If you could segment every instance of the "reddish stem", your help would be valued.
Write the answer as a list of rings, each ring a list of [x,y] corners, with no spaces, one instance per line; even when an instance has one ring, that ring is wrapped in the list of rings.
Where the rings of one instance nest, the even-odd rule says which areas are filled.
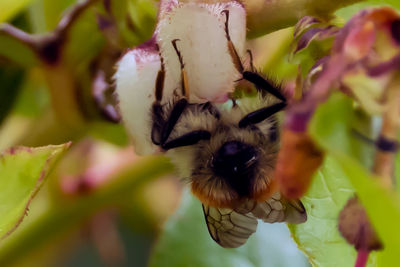
[[[369,253],[371,251],[360,249],[359,248],[356,261],[355,266],[356,267],[365,267],[368,259]]]

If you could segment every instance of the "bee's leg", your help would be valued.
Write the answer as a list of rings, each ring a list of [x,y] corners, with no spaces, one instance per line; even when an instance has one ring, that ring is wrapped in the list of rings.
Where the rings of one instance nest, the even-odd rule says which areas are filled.
[[[161,146],[163,146],[167,141],[172,131],[180,117],[186,108],[188,104],[188,102],[185,97],[176,102],[168,118],[163,127],[161,135]]]
[[[225,30],[226,36],[228,43],[228,50],[231,57],[233,61],[235,67],[238,71],[238,72],[242,73],[244,72],[244,68],[240,58],[232,41],[231,40],[229,32],[229,10],[224,10],[220,13],[224,13],[226,17],[225,24]]]
[[[172,44],[178,56],[179,62],[180,62],[181,72],[181,78],[182,96],[183,96],[187,99],[189,99],[189,89],[186,71],[185,72],[184,66],[183,59],[181,54],[177,47],[176,42],[181,40],[177,39],[174,39],[172,42]]]
[[[192,131],[167,142],[173,129],[188,105],[189,91],[187,77],[181,53],[178,49],[176,43],[180,39],[174,39],[172,44],[178,56],[181,68],[182,90],[182,98],[175,103],[167,119],[165,121],[162,108],[160,104],[162,97],[162,93],[165,75],[163,63],[160,71],[157,77],[156,86],[156,101],[153,105],[153,121],[154,119],[153,129],[154,135],[152,134],[152,138],[154,143],[161,146],[165,150],[166,150],[178,147],[186,146],[195,144],[201,140],[208,140],[211,136],[210,132],[203,130]],[[205,110],[208,110],[214,117],[219,117],[218,111],[210,103],[206,103],[201,107]],[[153,136],[157,136],[157,144],[154,140]],[[155,123],[160,122],[162,123]]]
[[[161,67],[158,72],[155,84],[155,101],[152,106],[152,120],[153,122],[151,136],[152,142],[157,145],[160,145],[162,141],[161,135],[165,122],[163,111],[163,109],[161,105],[161,101],[163,96],[164,83],[165,79],[165,69],[163,59],[160,53]]]
[[[239,128],[243,128],[248,126],[249,125],[256,124],[262,121],[267,119],[278,112],[282,110],[286,107],[286,103],[285,102],[281,102],[273,105],[256,110],[248,114],[239,121]]]
[[[168,118],[165,122],[161,130],[161,140],[160,138],[162,148],[166,143],[172,131],[188,104],[189,95],[189,91],[186,72],[184,68],[184,65],[181,53],[178,49],[176,43],[180,39],[175,39],[171,42],[177,54],[180,63],[181,71],[181,76],[182,98],[175,103],[170,114],[169,114]]]
[[[242,78],[254,84],[258,90],[265,91],[273,95],[279,99],[285,102],[286,100],[285,96],[278,89],[256,72],[255,73],[254,68],[252,65],[252,56],[250,52],[251,67],[251,71],[245,71],[242,63],[240,58],[230,37],[229,30],[229,10],[224,10],[222,11],[226,16],[225,27],[225,31],[228,43],[228,50],[230,54],[233,61],[234,65],[238,72],[242,73]]]
[[[164,85],[165,74],[163,61],[161,56],[161,61],[162,65],[157,77],[156,84],[156,101],[153,105],[153,126],[152,139],[155,144],[159,145],[164,148],[170,135],[172,131],[188,104],[189,91],[186,72],[185,72],[183,60],[181,54],[176,45],[176,42],[180,39],[176,39],[171,42],[178,56],[181,68],[182,90],[182,98],[175,103],[167,119],[165,119],[162,108],[160,104],[162,97],[162,93]]]
[[[281,93],[279,89],[278,89],[272,84],[267,80],[262,77],[262,76],[255,72],[248,71],[244,71],[242,74],[244,79],[254,84],[258,90],[265,91],[273,95],[284,102],[286,102],[286,97]]]
[[[212,134],[208,131],[202,130],[196,130],[198,131],[193,131],[182,135],[176,138],[165,143],[160,146],[165,150],[167,150],[178,147],[193,145],[197,143],[201,140],[209,140]]]
[[[184,97],[175,103],[167,119],[164,113],[164,110],[161,103],[163,96],[164,85],[165,79],[165,68],[163,58],[160,53],[161,67],[156,77],[155,88],[155,97],[156,99],[152,107],[152,115],[153,123],[151,135],[152,142],[157,145],[162,146],[166,142],[176,123],[186,107],[188,103],[187,99]],[[180,54],[177,55],[181,58]]]

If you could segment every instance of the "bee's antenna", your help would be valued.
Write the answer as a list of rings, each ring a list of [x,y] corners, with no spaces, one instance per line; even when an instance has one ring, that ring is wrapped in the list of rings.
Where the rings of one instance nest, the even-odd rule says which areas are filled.
[[[225,30],[226,36],[228,43],[228,50],[230,54],[235,67],[241,74],[244,72],[244,68],[239,56],[232,41],[231,40],[229,32],[229,10],[224,10],[220,13],[223,14],[225,14],[226,18],[225,25]]]
[[[175,39],[171,41],[171,42],[178,56],[178,57],[180,64],[181,70],[182,88],[182,95],[189,99],[189,90],[187,76],[186,72],[184,68],[185,67],[182,56],[176,44],[177,41],[180,41],[180,39]]]

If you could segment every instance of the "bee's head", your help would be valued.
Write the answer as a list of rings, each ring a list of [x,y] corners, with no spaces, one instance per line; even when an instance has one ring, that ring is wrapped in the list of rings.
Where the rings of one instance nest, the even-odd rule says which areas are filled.
[[[192,192],[204,203],[213,206],[233,208],[245,198],[257,200],[261,201],[269,197],[271,192],[276,188],[272,188],[272,175],[278,149],[277,141],[272,141],[268,135],[256,130],[250,128],[242,129],[232,126],[228,127],[220,126],[210,140],[197,147],[197,152],[195,166],[192,171],[191,178]]]
[[[212,160],[211,165],[212,170],[217,176],[222,178],[233,189],[241,196],[249,196],[254,179],[256,166],[258,163],[258,152],[254,146],[236,140],[226,142],[221,146],[215,154],[215,156]]]

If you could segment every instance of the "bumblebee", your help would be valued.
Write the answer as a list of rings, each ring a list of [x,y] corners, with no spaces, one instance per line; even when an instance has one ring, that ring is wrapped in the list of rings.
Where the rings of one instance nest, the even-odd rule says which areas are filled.
[[[257,97],[246,97],[233,101],[230,107],[209,102],[198,104],[189,102],[190,94],[183,57],[178,48],[179,40],[175,39],[171,43],[180,62],[181,74],[181,86],[167,103],[163,102],[163,94],[165,75],[165,67],[161,56],[161,67],[158,72],[155,87],[155,100],[151,109],[151,141],[169,154],[180,170],[182,176],[186,178],[190,184],[192,193],[203,203],[203,210],[210,235],[222,247],[233,248],[243,245],[251,234],[256,231],[258,219],[271,223],[284,222],[297,224],[305,222],[307,218],[305,208],[299,200],[289,200],[282,197],[273,178],[274,168],[279,148],[279,135],[276,114],[286,108],[286,98],[280,88],[254,71],[251,63],[251,71],[246,71],[229,35],[229,10],[223,10],[226,17],[225,28],[228,50],[235,67],[245,81],[253,85],[257,91]]]

